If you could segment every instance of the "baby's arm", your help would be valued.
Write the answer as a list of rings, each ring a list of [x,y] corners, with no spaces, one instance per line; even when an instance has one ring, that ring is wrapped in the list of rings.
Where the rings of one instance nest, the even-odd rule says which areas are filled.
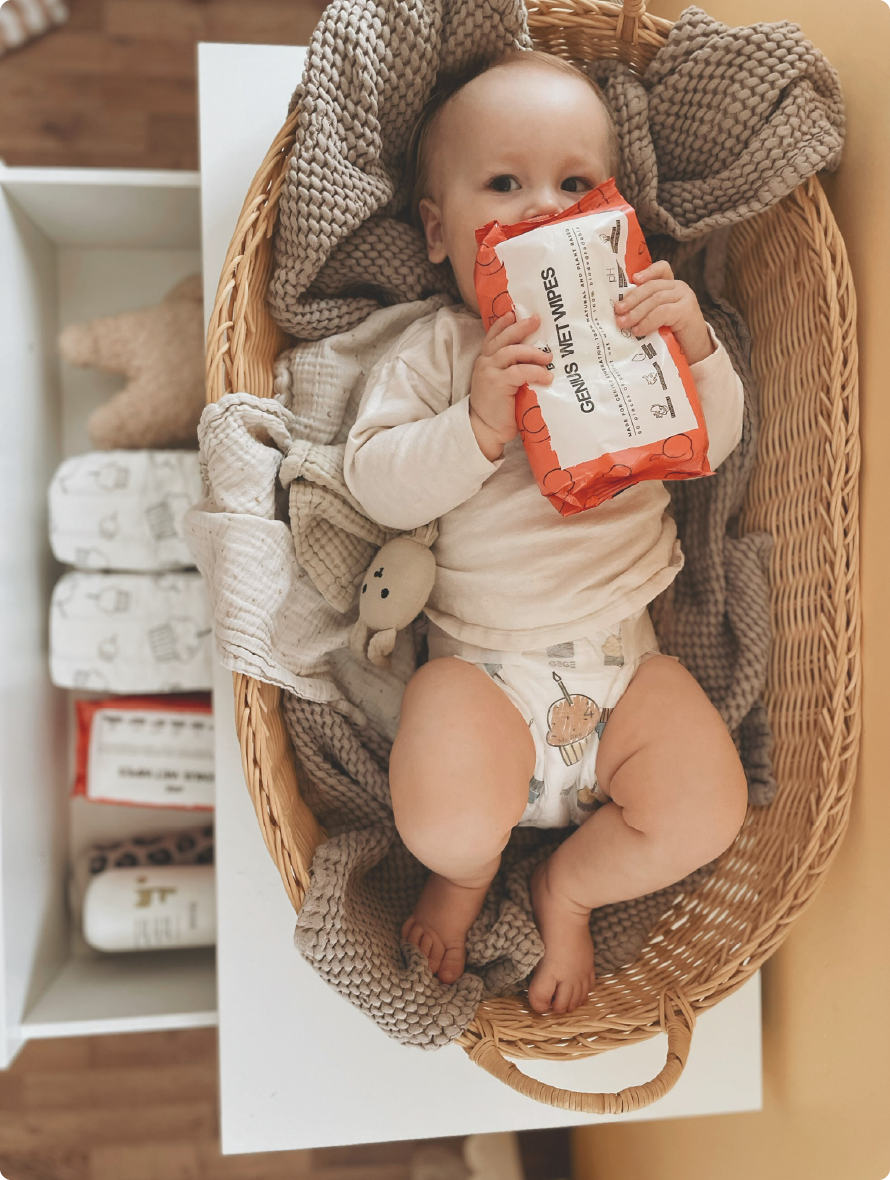
[[[744,402],[744,387],[725,350],[709,325],[705,324],[713,351],[701,361],[690,365],[708,432],[708,461],[712,471],[716,469],[736,447],[741,440]]]
[[[515,312],[511,311],[494,322],[487,332],[485,342],[474,367],[470,395],[470,419],[479,447],[490,461],[495,462],[503,455],[504,445],[517,435],[515,399],[519,389],[526,383],[551,384],[553,374],[548,368],[549,353],[525,343],[528,336],[540,326],[539,315],[518,321]]]
[[[500,464],[485,457],[476,439],[470,417],[470,397],[465,397],[451,405],[450,393],[438,389],[398,356],[382,363],[371,375],[345,448],[344,476],[347,486],[370,517],[385,527],[409,531],[438,518],[473,496]]]

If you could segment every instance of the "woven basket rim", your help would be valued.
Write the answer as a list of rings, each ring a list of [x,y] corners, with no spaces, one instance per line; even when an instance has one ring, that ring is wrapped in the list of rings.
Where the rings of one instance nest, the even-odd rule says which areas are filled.
[[[539,1017],[517,998],[484,1001],[472,1022],[458,1040],[478,1063],[529,1096],[561,1106],[573,1101],[529,1079],[518,1081],[502,1068],[503,1056],[565,1058],[600,1052],[619,1044],[632,1043],[686,1022],[690,1033],[695,1014],[739,989],[785,939],[793,922],[812,901],[846,827],[859,739],[859,680],[858,511],[856,480],[859,465],[854,291],[843,243],[820,185],[814,177],[785,199],[789,217],[810,226],[819,239],[827,283],[835,292],[831,313],[841,341],[832,374],[834,439],[838,458],[833,472],[834,556],[839,604],[831,627],[835,678],[825,706],[835,719],[829,735],[837,770],[819,805],[832,817],[829,837],[805,857],[794,850],[782,903],[758,929],[759,947],[742,963],[715,965],[711,988],[689,988],[678,978],[672,991],[680,1016],[671,1017],[665,1008],[667,990],[635,1005],[633,1018],[613,1019],[595,997],[569,1018]],[[215,401],[227,390],[250,389],[260,396],[272,395],[270,361],[289,341],[270,321],[263,296],[271,262],[269,244],[298,116],[294,110],[273,143],[251,186],[226,258],[208,332],[208,401]],[[266,842],[294,906],[298,910],[309,880],[312,853],[324,832],[299,796],[298,773],[281,718],[280,689],[236,675],[237,721],[246,777]],[[630,68],[643,68],[673,24],[604,0],[537,0],[528,21],[539,42],[578,26],[599,34],[605,25],[613,31],[607,50],[631,52]],[[589,1109],[636,1109],[662,1095],[656,1079],[627,1096],[593,1096],[606,1104]],[[777,817],[750,811],[741,837],[778,840],[779,834],[761,835]],[[650,933],[650,941],[664,934],[676,914],[671,910]],[[712,887],[710,877],[685,903],[688,910]],[[636,963],[614,974],[634,979]],[[296,804],[286,797],[289,789],[297,793]]]

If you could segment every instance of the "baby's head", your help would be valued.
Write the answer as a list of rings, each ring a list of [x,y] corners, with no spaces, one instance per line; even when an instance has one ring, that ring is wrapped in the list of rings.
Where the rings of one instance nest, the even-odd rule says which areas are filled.
[[[533,51],[515,50],[438,90],[416,127],[410,154],[415,170],[414,211],[424,230],[431,262],[450,261],[462,297],[467,306],[478,312],[473,280],[476,251],[475,229],[495,219],[505,225],[562,211],[615,173],[618,161],[617,133],[600,90],[583,73],[561,59]]]

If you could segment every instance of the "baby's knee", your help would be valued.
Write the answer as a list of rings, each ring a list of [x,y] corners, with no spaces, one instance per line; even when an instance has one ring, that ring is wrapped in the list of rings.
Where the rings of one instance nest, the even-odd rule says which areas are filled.
[[[622,729],[611,735],[617,744],[610,754],[616,768],[604,787],[623,809],[626,823],[654,839],[662,848],[677,848],[677,858],[687,873],[717,858],[732,844],[744,823],[747,810],[747,781],[739,756],[725,723],[691,675],[671,661],[652,661],[642,667],[640,675],[647,674],[632,711],[625,710]],[[637,681],[633,681],[627,695],[631,698]],[[620,760],[624,748],[631,750],[625,760]],[[610,736],[607,725],[603,742]]]
[[[394,823],[402,840],[415,856],[429,866],[438,853],[480,862],[491,859],[502,850],[523,813],[528,789],[508,781],[492,782],[483,777],[456,773],[456,768],[442,759],[437,762],[415,763],[413,767],[404,765],[390,776]]]
[[[524,810],[534,761],[533,743],[517,710],[483,672],[461,661],[443,658],[421,667],[409,684],[390,760],[390,784],[395,823],[403,841],[416,857],[429,866],[441,855],[458,856],[480,862],[498,855]]]
[[[474,823],[454,814],[447,823],[431,822],[423,813],[404,806],[395,815],[396,828],[404,845],[422,864],[449,877],[460,877],[478,866],[490,863],[502,852],[509,839],[511,828]]]
[[[745,821],[748,802],[748,791],[746,775],[737,754],[733,759],[728,759],[719,774],[714,780],[708,808],[708,854],[702,863],[708,863],[727,850],[735,840]]]
[[[746,819],[748,797],[746,775],[734,748],[729,754],[701,767],[699,783],[690,792],[685,804],[678,807],[678,818],[682,831],[676,835],[687,844],[689,862],[694,861],[689,871],[711,862],[724,853],[734,842]]]
[[[678,879],[716,859],[732,845],[744,823],[747,810],[747,784],[744,770],[730,741],[730,749],[686,764],[680,772],[676,767],[668,782],[662,781],[661,790],[628,791],[626,782],[622,791],[616,793],[616,803],[628,805],[621,810],[625,822],[647,837],[660,856],[669,861]]]

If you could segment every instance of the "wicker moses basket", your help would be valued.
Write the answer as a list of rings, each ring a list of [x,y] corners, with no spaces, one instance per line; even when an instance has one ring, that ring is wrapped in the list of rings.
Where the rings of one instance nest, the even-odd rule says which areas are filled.
[[[757,465],[748,489],[741,531],[765,530],[775,538],[771,569],[772,646],[766,701],[774,736],[775,801],[766,808],[749,808],[746,824],[711,876],[659,921],[637,961],[599,979],[590,1000],[570,1015],[538,1016],[519,997],[484,1001],[459,1042],[475,1062],[526,1096],[573,1111],[615,1114],[648,1105],[672,1088],[685,1066],[696,1012],[714,1005],[740,987],[782,943],[795,919],[811,901],[846,829],[859,742],[858,427],[855,298],[844,245],[820,185],[812,178],[762,215],[734,227],[729,242],[727,296],[745,317],[753,338],[753,366],[761,391],[761,427]],[[272,361],[289,343],[266,311],[272,234],[287,159],[294,140],[294,115],[272,145],[247,196],[223,270],[208,336],[208,400],[236,390],[272,397]],[[268,849],[295,909],[301,906],[315,849],[325,836],[299,794],[299,775],[283,719],[279,688],[235,674],[236,715],[245,776]],[[605,0],[532,0],[528,20],[538,48],[573,59],[621,58],[639,75],[664,43],[672,23],[646,14],[643,0],[627,0],[623,8]],[[579,1094],[538,1083],[505,1058],[571,1059],[649,1038],[662,1029],[668,1036],[667,1063],[655,1079],[617,1094]]]

